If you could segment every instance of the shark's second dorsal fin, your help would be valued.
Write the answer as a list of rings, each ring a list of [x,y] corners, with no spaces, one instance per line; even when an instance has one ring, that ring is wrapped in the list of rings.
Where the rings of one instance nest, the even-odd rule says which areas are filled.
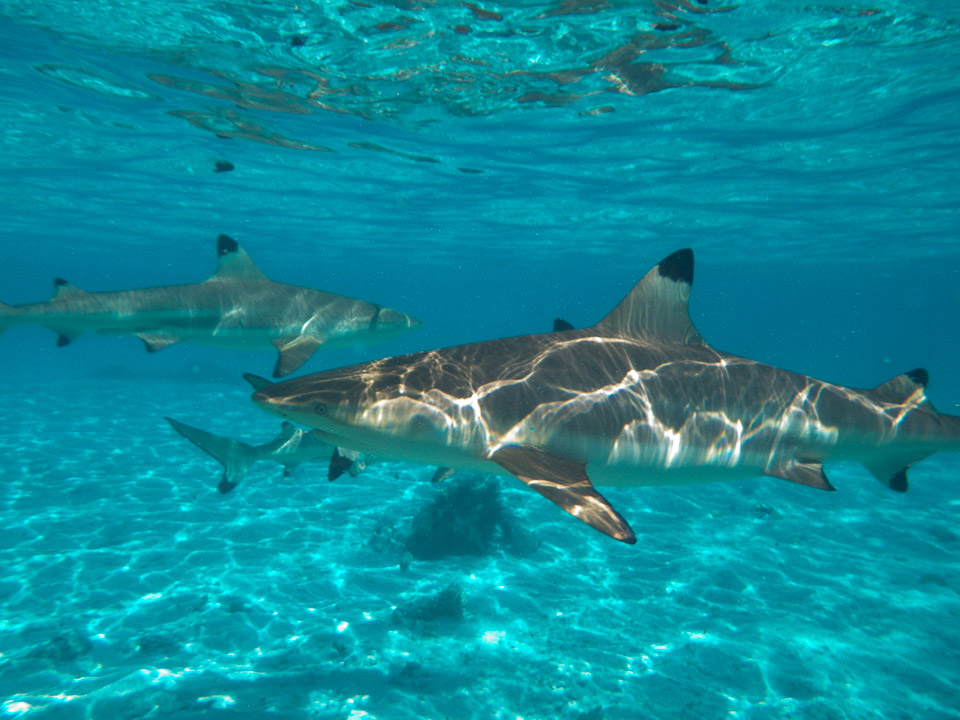
[[[873,389],[874,393],[884,402],[900,405],[911,405],[932,410],[932,406],[926,398],[924,390],[929,380],[929,375],[926,369],[918,368],[899,375]]]
[[[238,243],[227,235],[221,234],[217,240],[217,270],[207,281],[217,281],[241,279],[249,281],[268,281],[267,277],[253,262],[245,251],[239,247]]]
[[[591,329],[600,334],[632,337],[647,336],[689,345],[707,345],[689,318],[688,303],[693,277],[694,259],[692,249],[682,249],[668,256],[646,274],[623,300],[602,320]]]
[[[53,282],[54,287],[52,299],[62,299],[84,295],[89,293],[78,288],[62,278],[55,278]]]

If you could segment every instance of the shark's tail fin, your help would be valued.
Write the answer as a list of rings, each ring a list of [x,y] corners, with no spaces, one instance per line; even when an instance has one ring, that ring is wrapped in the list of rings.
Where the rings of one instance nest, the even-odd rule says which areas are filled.
[[[223,465],[224,471],[217,489],[222,493],[227,493],[237,485],[252,465],[259,459],[255,448],[247,444],[207,432],[168,417],[165,418],[177,432],[216,459]]]

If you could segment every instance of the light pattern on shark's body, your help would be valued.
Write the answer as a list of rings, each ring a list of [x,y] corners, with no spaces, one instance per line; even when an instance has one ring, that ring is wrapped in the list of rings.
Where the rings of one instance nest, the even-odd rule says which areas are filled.
[[[49,302],[12,306],[0,303],[0,332],[12,325],[42,325],[58,333],[58,346],[66,345],[83,332],[138,335],[151,353],[180,341],[225,348],[277,349],[279,353],[273,376],[283,376],[301,366],[318,347],[330,348],[383,342],[419,326],[420,321],[398,311],[360,300],[322,291],[274,282],[265,276],[233,239],[221,234],[217,242],[218,261],[216,273],[203,283],[111,292],[85,292],[57,278],[53,297]]]
[[[960,418],[938,414],[923,394],[928,374],[916,369],[870,390],[847,388],[714,350],[706,344],[689,319],[687,304],[693,273],[693,252],[684,249],[659,262],[606,318],[591,328],[488,341],[397,357],[302,377],[261,388],[252,398],[263,408],[320,430],[335,444],[415,462],[512,474],[581,520],[621,541],[636,542],[632,530],[593,485],[633,486],[719,480],[763,474],[829,490],[822,462],[857,459],[891,489],[906,490],[906,468],[935,451],[960,451]]]

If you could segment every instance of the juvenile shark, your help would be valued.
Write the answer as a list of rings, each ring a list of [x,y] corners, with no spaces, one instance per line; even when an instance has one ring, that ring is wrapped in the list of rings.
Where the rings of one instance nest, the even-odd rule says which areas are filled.
[[[289,476],[301,463],[317,461],[331,463],[327,478],[334,479],[345,471],[355,477],[365,466],[365,459],[354,451],[342,451],[322,440],[319,434],[302,430],[285,421],[278,436],[263,445],[255,446],[211,433],[167,417],[168,421],[175,431],[223,464],[224,470],[217,489],[223,494],[234,489],[254,464],[263,461],[272,461],[283,465],[283,476]]]
[[[681,483],[766,475],[825,490],[833,490],[822,468],[825,461],[856,460],[892,490],[907,490],[907,468],[934,452],[960,452],[960,417],[938,414],[926,397],[927,371],[916,369],[868,390],[843,387],[715,350],[706,343],[691,321],[687,309],[694,267],[692,250],[673,252],[647,273],[617,307],[593,327],[488,341],[396,357],[310,375],[262,387],[252,397],[260,408],[322,431],[330,443],[409,461],[513,475],[571,514],[614,539],[633,544],[635,532],[593,485],[631,486]]]
[[[103,334],[134,334],[144,341],[148,351],[154,352],[180,341],[225,348],[276,348],[279,352],[273,375],[280,378],[301,366],[319,346],[330,348],[383,342],[421,325],[420,321],[399,311],[336,294],[270,281],[231,237],[220,235],[217,241],[217,269],[213,275],[203,283],[109,292],[85,292],[59,278],[54,281],[54,297],[48,302],[12,306],[0,303],[0,332],[12,325],[41,325],[58,333],[57,346],[65,346],[83,332],[93,331]]]

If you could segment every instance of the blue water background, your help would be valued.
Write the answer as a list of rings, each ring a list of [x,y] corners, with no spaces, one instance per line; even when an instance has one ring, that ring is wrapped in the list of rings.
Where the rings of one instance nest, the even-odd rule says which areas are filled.
[[[930,397],[940,411],[960,413],[957,320],[960,309],[960,17],[952,3],[823,4],[749,3],[704,15],[699,3],[624,5],[539,17],[561,5],[490,4],[526,43],[513,47],[467,5],[371,4],[368,20],[340,33],[328,30],[357,5],[175,4],[73,6],[11,2],[0,4],[0,301],[16,304],[46,299],[57,276],[89,291],[199,282],[214,269],[216,235],[231,234],[270,278],[379,302],[422,318],[425,327],[386,345],[316,353],[303,372],[439,346],[548,330],[556,316],[583,327],[603,317],[654,262],[682,246],[697,253],[691,316],[713,347],[839,383],[866,388],[919,365],[931,370]],[[621,548],[502,478],[504,497],[547,542],[531,557],[453,558],[398,570],[400,558],[366,546],[374,524],[405,524],[434,494],[427,469],[391,463],[327,487],[321,467],[302,468],[292,482],[265,468],[226,505],[214,491],[218,467],[171,434],[160,417],[169,414],[217,432],[263,442],[277,425],[250,406],[240,372],[269,373],[271,354],[175,346],[148,356],[137,339],[87,336],[62,349],[43,328],[13,328],[0,337],[3,408],[3,594],[0,700],[7,714],[49,718],[129,716],[575,718],[695,717],[956,718],[958,595],[956,457],[939,456],[914,469],[912,493],[897,497],[853,466],[830,470],[839,492],[828,497],[769,478],[728,486],[609,493],[642,537],[636,548]],[[646,49],[637,60],[667,63],[673,77],[757,88],[676,87],[654,92],[609,93],[620,66],[579,81],[604,93],[554,103],[517,100],[545,86],[510,71],[582,69],[639,29],[655,34],[708,31],[708,43]],[[289,40],[300,31],[337,71],[336,111],[290,112],[311,88],[278,84],[255,68],[307,66]],[[391,608],[451,582],[464,586],[468,613],[460,630],[425,634],[389,625]],[[452,91],[443,67],[465,53],[484,61],[476,82]],[[255,126],[251,137],[221,138],[169,112],[198,112],[227,133]],[[244,81],[268,94],[219,96],[188,91],[188,81],[229,89]],[[129,585],[114,580],[138,560],[151,569]],[[398,69],[436,67],[402,83],[384,78]],[[297,634],[248,609],[303,624]],[[330,655],[344,617],[349,649]],[[278,136],[333,152],[273,145]],[[563,612],[575,618],[564,632],[550,623]],[[218,159],[234,164],[233,172],[213,172]],[[180,90],[150,76],[179,77]],[[726,46],[736,62],[716,64]]]

